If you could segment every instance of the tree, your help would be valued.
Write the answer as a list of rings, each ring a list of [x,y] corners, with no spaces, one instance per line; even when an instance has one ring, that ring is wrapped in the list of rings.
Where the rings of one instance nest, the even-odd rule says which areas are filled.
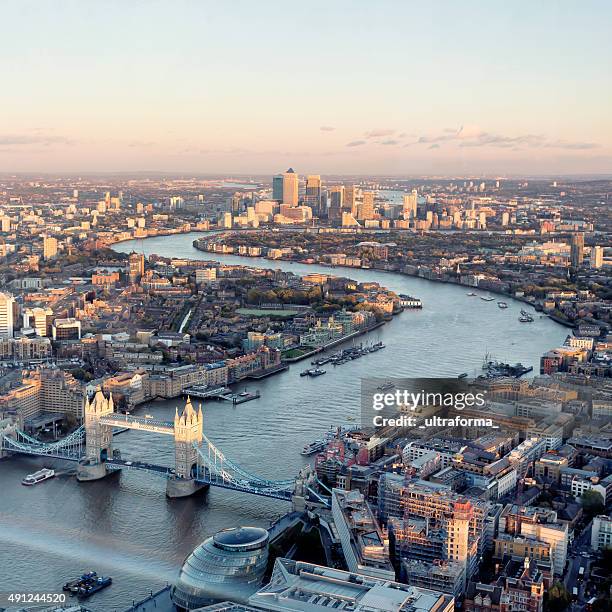
[[[548,597],[545,608],[547,612],[561,612],[567,608],[571,602],[571,598],[569,593],[563,584],[559,582],[555,582],[548,592]]]
[[[605,507],[603,497],[599,492],[592,490],[588,490],[583,493],[580,499],[584,512],[589,518],[602,513]]]

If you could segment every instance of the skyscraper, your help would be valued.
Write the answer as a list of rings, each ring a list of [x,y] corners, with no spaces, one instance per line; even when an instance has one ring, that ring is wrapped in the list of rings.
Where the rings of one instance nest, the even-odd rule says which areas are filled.
[[[283,182],[282,186],[283,188],[282,203],[289,206],[297,206],[299,198],[298,183],[298,176],[292,168],[289,168],[283,175]]]
[[[345,190],[344,186],[335,186],[330,189],[330,198],[329,219],[333,224],[337,224],[341,223],[342,217],[342,210],[344,203]]]
[[[570,263],[572,268],[578,268],[582,265],[584,256],[584,233],[573,233],[571,237]]]
[[[598,269],[603,266],[603,258],[604,250],[602,246],[592,246],[590,261],[591,268]]]
[[[353,185],[345,186],[344,204],[343,209],[355,216],[357,212],[356,207],[356,194],[357,188]]]
[[[0,338],[12,338],[14,333],[14,320],[13,307],[15,300],[11,294],[5,293],[0,293]]]
[[[418,201],[418,197],[417,190],[413,189],[411,193],[403,196],[403,206],[402,210],[404,219],[413,219],[417,217]]]
[[[272,199],[282,203],[283,199],[283,175],[279,174],[274,176],[272,180]]]
[[[363,200],[360,211],[359,218],[361,220],[369,220],[374,218],[374,192],[363,192]]]
[[[319,175],[309,175],[306,180],[306,185],[305,204],[311,207],[314,214],[320,216],[321,210],[321,180]]]

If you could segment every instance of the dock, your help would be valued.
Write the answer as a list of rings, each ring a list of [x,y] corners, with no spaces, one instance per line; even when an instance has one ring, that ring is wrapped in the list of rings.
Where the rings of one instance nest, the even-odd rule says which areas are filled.
[[[261,395],[259,391],[250,394],[246,389],[240,393],[235,393],[228,387],[209,388],[201,385],[195,385],[184,390],[184,395],[188,395],[193,398],[202,399],[212,399],[230,402],[235,405],[258,399]]]

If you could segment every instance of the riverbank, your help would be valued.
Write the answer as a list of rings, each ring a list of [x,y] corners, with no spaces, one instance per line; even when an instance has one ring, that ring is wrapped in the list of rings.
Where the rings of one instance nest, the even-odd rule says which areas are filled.
[[[282,359],[286,363],[295,363],[325,351],[346,342],[375,330],[385,325],[386,321],[380,321],[373,325],[361,330],[358,330],[347,335],[329,342],[324,345],[315,348],[305,353],[298,356]]]
[[[421,276],[417,273],[411,273],[401,269],[393,269],[379,268],[375,266],[363,267],[356,267],[337,265],[332,265],[325,262],[316,261],[310,262],[297,260],[286,257],[271,258],[264,255],[259,255],[256,257],[270,261],[283,261],[290,264],[313,265],[334,269],[339,268],[350,270],[374,270],[378,272],[383,272],[397,274],[413,278],[416,278],[431,282],[454,285],[468,289],[482,291],[506,298],[515,300],[532,307],[536,311],[541,312],[545,316],[559,324],[569,328],[576,328],[576,323],[565,320],[551,313],[546,313],[538,309],[538,304],[534,303],[523,297],[507,292],[491,288],[481,288],[476,286],[465,284],[455,280],[447,279],[432,278]],[[247,260],[254,258],[252,256],[235,253],[221,253],[208,249],[202,247],[199,243],[200,238],[193,241],[192,246],[197,250],[214,256],[225,255],[229,255]],[[230,232],[225,231],[215,234],[219,236]]]

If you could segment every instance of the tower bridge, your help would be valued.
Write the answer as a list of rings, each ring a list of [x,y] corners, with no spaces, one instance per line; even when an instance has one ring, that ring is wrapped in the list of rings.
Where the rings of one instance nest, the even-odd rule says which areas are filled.
[[[50,443],[41,442],[19,430],[12,421],[0,421],[0,457],[13,453],[58,458],[77,462],[77,480],[82,482],[102,479],[110,472],[124,469],[146,471],[166,478],[166,493],[170,498],[184,497],[211,486],[292,502],[295,509],[303,509],[310,503],[329,505],[329,499],[316,491],[316,479],[309,466],[300,471],[296,478],[283,480],[269,480],[251,473],[232,461],[203,434],[203,410],[194,408],[189,396],[181,413],[176,409],[173,422],[143,416],[116,413],[112,396],[106,397],[99,389],[91,401],[87,399],[84,410],[84,424],[62,440]],[[113,431],[116,427],[132,429],[164,435],[170,435],[174,437],[175,459],[173,467],[158,465],[139,460],[123,460],[113,446]]]

